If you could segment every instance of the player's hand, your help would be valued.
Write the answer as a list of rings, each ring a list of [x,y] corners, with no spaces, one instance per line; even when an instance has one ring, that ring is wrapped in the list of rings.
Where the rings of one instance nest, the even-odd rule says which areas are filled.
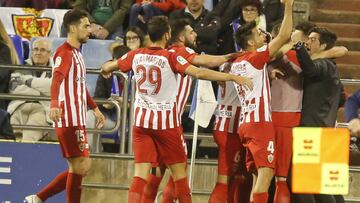
[[[111,75],[111,72],[108,71],[109,69],[110,62],[108,62],[104,63],[101,67],[101,71],[100,74],[105,78],[107,79],[111,77],[112,73]]]
[[[62,112],[61,108],[51,108],[50,111],[50,118],[53,122],[57,122],[61,117],[62,116]]]
[[[244,77],[240,76],[232,75],[233,77],[233,81],[242,86],[247,90],[250,90],[250,92],[253,88],[253,83],[251,79],[252,78]]]
[[[96,128],[100,129],[103,128],[103,127],[105,123],[105,118],[104,116],[101,112],[97,106],[94,110],[93,108],[94,115],[96,119]]]
[[[269,77],[271,80],[276,80],[280,78],[285,76],[285,74],[281,71],[278,69],[274,69],[270,72]]]
[[[353,119],[349,122],[349,126],[348,127],[350,131],[351,135],[353,135],[357,137],[360,137],[360,119],[356,118],[354,119]]]

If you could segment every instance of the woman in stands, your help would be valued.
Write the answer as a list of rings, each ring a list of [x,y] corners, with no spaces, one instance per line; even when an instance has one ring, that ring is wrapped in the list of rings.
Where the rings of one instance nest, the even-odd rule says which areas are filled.
[[[135,50],[136,49],[144,46],[144,34],[140,28],[136,27],[129,27],[125,35],[124,41],[124,45],[125,45],[131,49],[131,50]]]
[[[0,64],[19,64],[19,61],[16,50],[12,42],[12,41],[8,35],[3,24],[1,20],[0,21]],[[9,84],[10,77],[11,71],[6,69],[0,69],[0,93],[7,93],[9,88],[8,86]],[[6,110],[7,108],[7,101],[4,100],[0,100],[0,109]]]

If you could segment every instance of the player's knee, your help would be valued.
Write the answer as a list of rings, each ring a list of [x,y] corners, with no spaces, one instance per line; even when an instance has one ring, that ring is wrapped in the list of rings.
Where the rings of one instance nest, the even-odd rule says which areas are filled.
[[[74,173],[84,176],[86,176],[88,173],[90,169],[91,164],[91,160],[88,158],[78,158],[76,159],[71,161],[71,163],[70,170]]]

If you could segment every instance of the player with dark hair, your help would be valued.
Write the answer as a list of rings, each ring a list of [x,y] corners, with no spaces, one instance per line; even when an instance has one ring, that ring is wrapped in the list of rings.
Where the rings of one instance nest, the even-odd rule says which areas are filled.
[[[25,198],[28,203],[41,203],[50,197],[66,189],[66,203],[80,203],[81,195],[81,186],[83,177],[85,177],[90,167],[89,148],[87,141],[85,125],[86,121],[86,114],[88,105],[92,109],[97,120],[96,128],[101,128],[104,124],[105,119],[87,90],[85,80],[86,72],[84,60],[79,50],[82,43],[86,43],[90,35],[90,23],[85,12],[78,10],[70,10],[64,16],[63,22],[67,32],[67,41],[58,48],[54,56],[54,60],[53,75],[51,89],[51,104],[50,117],[54,123],[55,128],[60,144],[63,155],[68,161],[69,169],[61,173],[48,185],[41,191],[35,195],[31,195]]]
[[[241,104],[240,126],[238,132],[241,138],[243,144],[246,148],[246,164],[248,171],[252,173],[254,182],[252,192],[252,202],[257,203],[263,203],[268,201],[268,189],[274,174],[273,170],[275,166],[274,156],[276,155],[275,140],[275,133],[272,121],[270,104],[271,104],[270,88],[266,65],[281,47],[284,44],[289,40],[292,29],[292,8],[293,0],[281,0],[285,7],[285,14],[278,36],[273,39],[268,45],[266,42],[266,35],[257,28],[255,22],[248,23],[240,27],[237,31],[235,36],[235,40],[243,49],[245,53],[237,58],[232,65],[231,69],[231,73],[242,76],[251,77],[254,85],[254,89],[250,91],[246,90],[235,84]]]
[[[182,130],[180,126],[178,104],[176,101],[177,92],[173,88],[177,86],[178,78],[178,74],[185,75],[189,75],[201,79],[226,81],[231,80],[240,85],[244,85],[246,89],[251,89],[252,85],[247,77],[236,77],[233,75],[221,73],[206,69],[200,69],[191,65],[182,57],[173,52],[167,51],[165,47],[171,36],[170,29],[167,18],[163,16],[158,16],[151,19],[148,24],[148,30],[149,36],[152,42],[149,47],[138,49],[130,52],[117,61],[105,63],[102,67],[102,74],[106,77],[110,77],[112,71],[119,69],[124,72],[134,69],[137,86],[135,105],[135,123],[133,129],[134,138],[133,139],[135,159],[135,174],[130,189],[128,202],[140,202],[146,183],[147,176],[152,164],[157,161],[157,155],[161,160],[171,171],[174,179],[175,193],[180,203],[191,202],[191,197],[190,190],[187,179],[186,166],[187,159],[183,143]]]
[[[170,45],[168,48],[169,52],[175,53],[185,58],[189,63],[197,66],[212,67],[217,67],[226,62],[234,58],[235,58],[236,54],[231,54],[216,56],[203,54],[199,55],[192,49],[197,47],[196,40],[198,34],[195,33],[188,20],[184,19],[180,19],[171,21],[171,34]],[[178,104],[179,113],[179,117],[182,118],[182,115],[191,89],[192,77],[188,75],[182,76],[179,73],[178,78],[177,91],[177,95],[176,100]],[[143,196],[143,201],[152,202],[155,200],[158,188],[159,185],[165,170],[162,168],[159,174],[159,169],[157,175],[153,174],[149,174],[148,182],[145,188]],[[168,182],[163,191],[163,195],[162,202],[173,202],[176,198],[174,194],[174,188],[173,179],[171,176]],[[151,172],[155,172],[155,168],[153,168]],[[182,123],[181,118],[179,122]]]

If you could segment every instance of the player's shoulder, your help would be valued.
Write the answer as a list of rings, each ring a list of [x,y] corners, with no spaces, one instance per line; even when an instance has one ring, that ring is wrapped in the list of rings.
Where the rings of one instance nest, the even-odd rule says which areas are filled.
[[[55,56],[65,56],[72,55],[72,52],[74,48],[73,48],[66,42],[64,43],[58,47],[56,51]]]

